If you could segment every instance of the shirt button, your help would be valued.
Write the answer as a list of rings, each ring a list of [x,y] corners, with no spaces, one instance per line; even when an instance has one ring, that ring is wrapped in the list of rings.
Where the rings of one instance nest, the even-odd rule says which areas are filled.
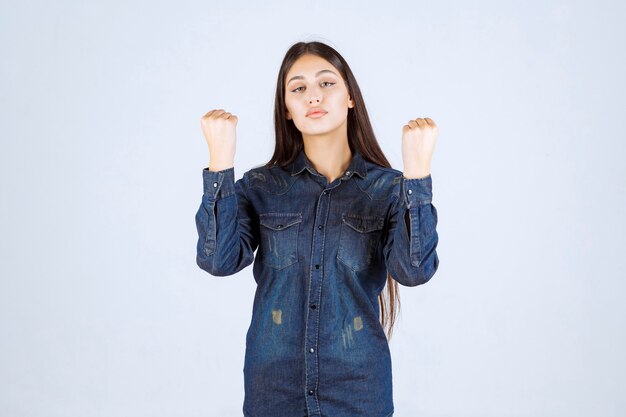
[[[410,188],[407,192],[409,195],[412,194],[412,190]]]
[[[314,352],[314,348],[311,347],[309,350],[312,354]]]
[[[214,181],[213,186],[215,189],[218,185],[218,183],[216,182],[215,183]]]
[[[323,229],[324,226],[322,225],[318,225],[318,229],[321,229],[319,230]]]
[[[278,224],[277,227],[278,229],[279,227],[279,229],[283,227],[283,225],[282,224]]]
[[[314,305],[313,303],[310,307],[310,308],[315,309],[316,307],[315,303]]]
[[[313,395],[314,393],[314,392],[311,388],[308,392],[309,395]]]
[[[346,171],[345,175],[349,175],[351,171]]]

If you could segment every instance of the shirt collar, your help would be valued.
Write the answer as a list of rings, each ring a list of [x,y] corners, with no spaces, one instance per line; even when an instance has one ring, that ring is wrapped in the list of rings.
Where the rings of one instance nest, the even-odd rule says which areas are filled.
[[[349,166],[344,175],[350,177],[355,173],[359,175],[362,178],[366,178],[367,174],[366,162],[360,153],[356,150],[352,152],[352,158]],[[294,176],[299,174],[306,169],[313,174],[318,174],[307,157],[303,149],[301,149],[296,159],[292,164],[291,175]]]

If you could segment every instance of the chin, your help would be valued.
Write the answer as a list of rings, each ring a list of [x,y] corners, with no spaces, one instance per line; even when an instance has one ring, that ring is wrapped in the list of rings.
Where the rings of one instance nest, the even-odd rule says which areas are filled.
[[[301,130],[301,133],[304,134],[311,136],[320,135],[325,135],[333,132],[336,129],[331,129],[323,128],[321,129],[311,129]]]

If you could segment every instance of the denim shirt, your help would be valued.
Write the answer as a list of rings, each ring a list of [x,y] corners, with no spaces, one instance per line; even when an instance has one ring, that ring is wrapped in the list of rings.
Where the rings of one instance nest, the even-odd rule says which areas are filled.
[[[247,417],[388,417],[393,414],[392,369],[388,341],[379,320],[378,296],[385,286],[388,270],[399,284],[410,287],[426,283],[438,269],[437,242],[437,212],[432,203],[432,178],[406,179],[401,171],[376,165],[354,151],[349,167],[343,175],[332,182],[315,170],[304,152],[300,151],[298,159],[286,169],[277,166],[252,168],[234,182],[234,167],[215,172],[203,169],[203,197],[195,218],[198,233],[197,266],[215,277],[235,274],[254,262],[253,275],[257,285],[246,341],[243,414]],[[408,209],[410,232],[404,218]]]

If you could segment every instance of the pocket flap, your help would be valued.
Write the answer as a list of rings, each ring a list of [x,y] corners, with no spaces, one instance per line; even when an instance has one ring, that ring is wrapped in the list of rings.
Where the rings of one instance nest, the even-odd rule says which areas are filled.
[[[302,213],[264,213],[259,215],[259,220],[260,224],[271,229],[280,231],[302,222]]]
[[[342,222],[346,224],[353,229],[361,233],[366,233],[375,231],[380,230],[384,227],[384,218],[382,217],[365,216],[344,214],[342,216]]]

